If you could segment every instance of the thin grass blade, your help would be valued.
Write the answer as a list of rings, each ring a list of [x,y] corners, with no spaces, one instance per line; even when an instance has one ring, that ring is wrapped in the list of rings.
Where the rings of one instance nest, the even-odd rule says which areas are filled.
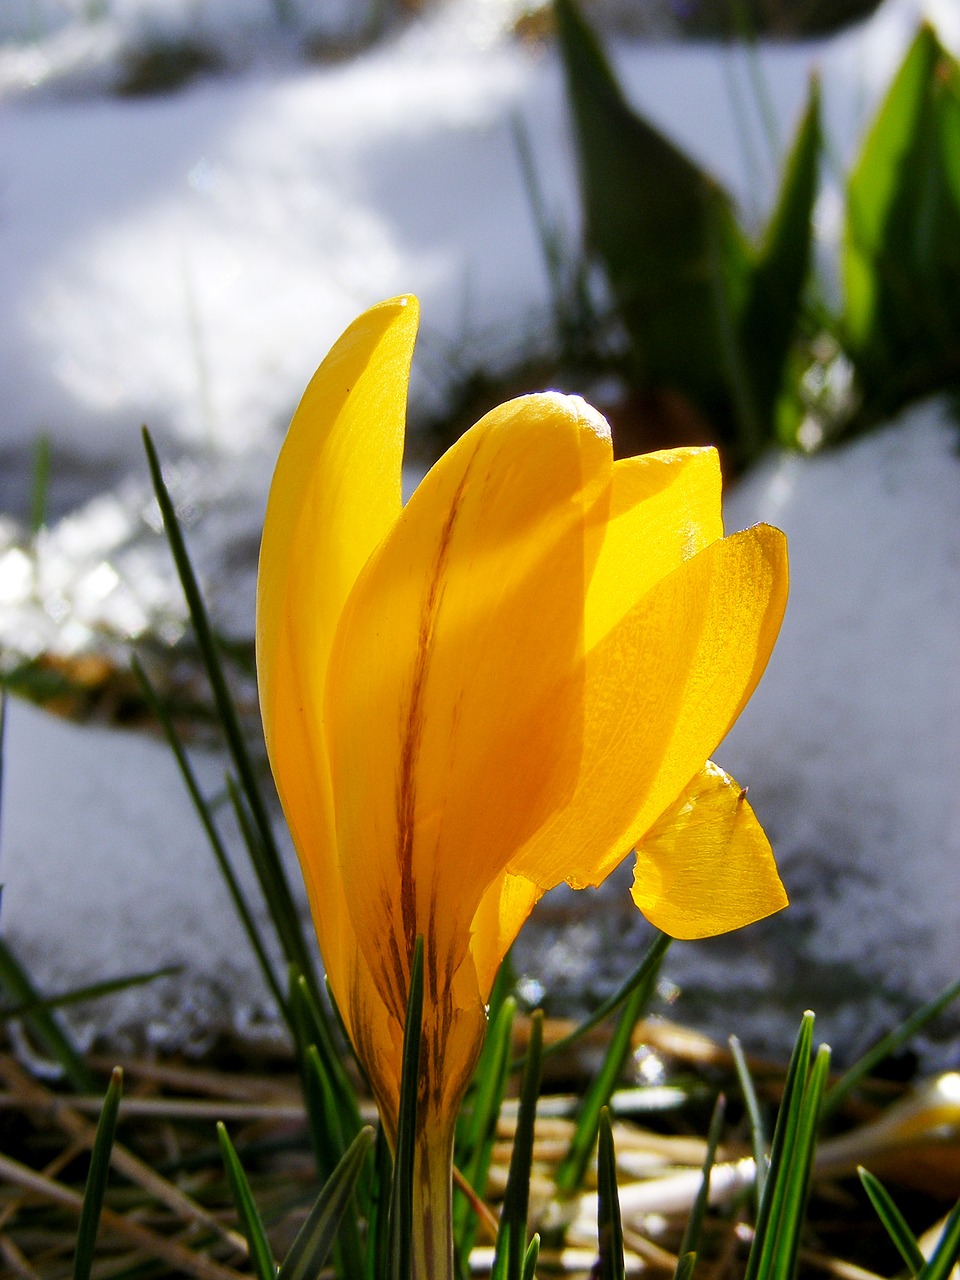
[[[240,784],[263,849],[264,864],[270,887],[266,897],[277,905],[274,921],[287,961],[296,964],[318,997],[319,989],[316,973],[276,842],[258,779],[228,684],[215,637],[178,522],[175,509],[164,480],[158,456],[148,431],[144,428],[143,439],[156,497],[162,514],[167,537],[187,603],[197,641],[214,697],[219,719]]]
[[[808,1012],[803,1017],[791,1058],[773,1137],[767,1178],[757,1217],[753,1239],[743,1280],[769,1280],[776,1254],[777,1238],[783,1204],[790,1175],[791,1161],[800,1119],[804,1091],[810,1067],[814,1021],[813,1014]]]
[[[678,1252],[681,1259],[690,1254],[696,1255],[700,1247],[700,1238],[704,1219],[709,1201],[710,1179],[726,1114],[726,1098],[721,1093],[717,1098],[712,1115],[708,1132],[701,1184],[691,1209]]]
[[[880,1220],[904,1261],[914,1275],[925,1266],[926,1261],[917,1240],[896,1204],[882,1183],[864,1168],[860,1167],[858,1173],[862,1184]]]
[[[275,1280],[277,1269],[261,1218],[244,1170],[224,1124],[220,1121],[217,1125],[217,1133],[225,1168],[238,1216],[240,1227],[248,1244],[251,1265],[258,1280]]]
[[[588,1017],[568,1034],[546,1047],[543,1052],[544,1059],[564,1051],[620,1009],[639,987],[647,989],[655,979],[672,938],[663,933],[658,932],[637,969]],[[520,1058],[512,1064],[513,1070],[522,1066],[524,1059]]]
[[[509,996],[502,1004],[488,1031],[475,1074],[471,1094],[467,1100],[458,1130],[456,1163],[467,1183],[482,1196],[486,1186],[496,1133],[497,1122],[508,1082],[514,1017],[516,1010],[516,1001]],[[454,1207],[455,1250],[465,1273],[476,1230],[476,1217],[466,1195],[459,1194]]]
[[[387,1280],[409,1280],[411,1269],[414,1165],[423,1001],[423,937],[418,935],[414,948],[404,1032],[397,1136],[391,1200]]]
[[[663,947],[655,963],[648,965],[644,961],[644,981],[633,986],[612,1037],[599,1072],[590,1085],[578,1110],[575,1131],[568,1150],[557,1169],[556,1186],[560,1195],[570,1195],[581,1187],[596,1141],[601,1110],[608,1105],[630,1052],[634,1027],[645,1009],[655,989]]]
[[[0,1008],[0,1022],[16,1018],[22,1018],[39,1010],[51,1010],[74,1004],[93,1000],[138,986],[147,984],[160,978],[176,975],[181,972],[181,966],[172,965],[89,984],[52,995]]]
[[[796,1136],[789,1163],[786,1188],[782,1203],[772,1274],[775,1280],[792,1280],[796,1272],[801,1232],[809,1189],[816,1144],[821,1118],[821,1103],[829,1070],[830,1050],[826,1045],[820,1045],[805,1088],[799,1115]]]
[[[74,1259],[73,1280],[89,1280],[106,1189],[123,1083],[122,1068],[115,1067],[106,1093],[92,1149],[79,1225]]]
[[[538,1233],[535,1233],[531,1240],[526,1252],[523,1263],[522,1280],[536,1280],[536,1269],[539,1258],[540,1246],[540,1237]]]
[[[625,1280],[625,1267],[623,1249],[623,1236],[615,1152],[609,1109],[604,1106],[600,1115],[597,1164],[598,1188],[598,1216],[599,1280]]]
[[[520,1093],[518,1115],[506,1189],[504,1195],[491,1280],[521,1280],[525,1250],[531,1168],[533,1156],[535,1123],[542,1071],[543,1011],[538,1009],[531,1017],[530,1039]]]
[[[192,766],[171,718],[139,661],[134,657],[132,666],[152,712],[160,725],[176,762],[228,890],[236,913],[253,950],[264,978],[282,1016],[292,1030],[290,1010],[267,952],[266,946],[244,893],[234,872],[210,806],[200,787]]]
[[[380,1280],[387,1275],[389,1252],[389,1209],[391,1197],[392,1162],[389,1146],[384,1129],[378,1127],[374,1149],[373,1169],[367,1210],[367,1251],[363,1275],[365,1280]]]
[[[324,1186],[308,1217],[279,1270],[276,1280],[315,1280],[325,1263],[336,1238],[342,1217],[353,1194],[356,1182],[374,1138],[374,1130],[367,1125],[356,1136]]]
[[[823,1102],[824,1116],[832,1113],[855,1087],[870,1074],[878,1064],[905,1045],[936,1016],[960,995],[960,978],[919,1009],[880,1041],[853,1065],[827,1090]]]
[[[960,1203],[951,1211],[934,1251],[929,1261],[917,1274],[916,1280],[947,1280],[960,1257]]]
[[[740,1042],[736,1036],[729,1036],[729,1042],[740,1087],[750,1126],[751,1142],[755,1165],[754,1198],[758,1212],[767,1177],[767,1140],[755,1087]]]
[[[33,1006],[34,1011],[24,1016],[23,1020],[40,1046],[57,1063],[65,1078],[76,1091],[83,1093],[93,1093],[99,1091],[95,1078],[52,1012],[44,1004],[44,999],[34,986],[29,976],[4,941],[0,938],[0,985],[17,1004]]]

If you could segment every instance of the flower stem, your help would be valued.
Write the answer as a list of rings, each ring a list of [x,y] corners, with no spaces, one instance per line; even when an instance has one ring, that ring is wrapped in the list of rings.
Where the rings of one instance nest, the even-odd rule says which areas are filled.
[[[412,1280],[454,1280],[452,1193],[453,1129],[448,1132],[420,1130],[414,1160],[414,1196],[412,1234]]]

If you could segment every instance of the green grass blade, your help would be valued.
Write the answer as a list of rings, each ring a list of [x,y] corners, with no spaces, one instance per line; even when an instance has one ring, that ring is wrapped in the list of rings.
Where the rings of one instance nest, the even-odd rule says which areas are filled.
[[[960,1257],[960,1203],[952,1211],[948,1218],[932,1255],[927,1263],[917,1274],[916,1280],[947,1280]]]
[[[865,1169],[860,1167],[858,1173],[862,1184],[880,1220],[904,1261],[914,1275],[925,1266],[926,1261],[917,1240],[893,1199],[879,1180]]]
[[[468,1184],[482,1196],[487,1182],[499,1115],[508,1080],[516,1001],[509,997],[501,1004],[499,1012],[489,1028],[475,1074],[471,1094],[465,1106],[458,1129],[456,1164]],[[454,1208],[455,1251],[466,1274],[469,1254],[475,1240],[476,1222],[473,1210],[466,1196],[458,1193]]]
[[[491,1280],[521,1280],[525,1252],[530,1180],[533,1152],[536,1113],[540,1090],[542,1066],[543,1012],[539,1009],[531,1017],[530,1039],[520,1094],[517,1122],[501,1216]]]
[[[387,1274],[389,1251],[389,1210],[391,1194],[392,1160],[387,1138],[382,1126],[378,1128],[374,1149],[373,1172],[367,1204],[367,1251],[363,1275],[365,1280],[382,1280]]]
[[[91,1272],[96,1241],[106,1188],[123,1084],[122,1070],[117,1066],[113,1071],[102,1108],[91,1153],[91,1159],[84,1194],[74,1259],[73,1280],[89,1280]]]
[[[625,1280],[625,1271],[622,1224],[619,1197],[615,1150],[609,1109],[604,1106],[600,1115],[597,1164],[598,1176],[598,1237],[599,1263],[598,1280]]]
[[[538,1233],[535,1233],[530,1242],[524,1258],[522,1274],[522,1280],[536,1280],[536,1269],[539,1258],[540,1244],[540,1237]]]
[[[336,1239],[342,1216],[353,1194],[356,1182],[374,1138],[374,1130],[367,1125],[358,1133],[327,1181],[278,1272],[277,1280],[316,1280]]]
[[[417,936],[411,966],[410,981],[404,1031],[397,1137],[391,1201],[387,1280],[409,1280],[411,1268],[414,1165],[422,1024],[423,992],[423,937]]]
[[[50,1010],[97,999],[166,977],[181,973],[181,966],[174,965],[105,980],[30,1001],[22,1001],[15,1005],[0,1007],[0,1022],[15,1018],[22,1018],[41,1009]]]
[[[589,1087],[578,1110],[574,1134],[569,1148],[556,1172],[556,1186],[561,1195],[570,1195],[581,1186],[595,1145],[601,1110],[608,1105],[630,1052],[633,1030],[654,992],[663,949],[655,944],[651,951],[658,950],[658,957],[655,963],[648,965],[644,961],[644,980],[635,986],[624,1007],[599,1071]]]
[[[167,537],[186,599],[195,634],[213,694],[218,716],[241,787],[260,840],[271,884],[270,896],[278,906],[274,922],[288,961],[296,964],[319,997],[319,987],[313,962],[300,925],[298,914],[275,839],[258,779],[226,678],[217,644],[154,446],[148,431],[144,428],[143,439],[156,497],[162,514]]]
[[[729,1042],[750,1126],[752,1150],[755,1164],[754,1198],[757,1211],[763,1195],[767,1174],[766,1145],[767,1141],[755,1087],[740,1042],[736,1036],[730,1036]]]
[[[699,1251],[702,1228],[709,1200],[710,1179],[726,1114],[726,1100],[724,1094],[719,1094],[716,1100],[708,1132],[701,1184],[691,1209],[678,1252],[681,1260],[678,1269],[686,1255],[695,1254]]]
[[[829,1070],[830,1049],[821,1044],[809,1075],[800,1110],[795,1141],[790,1159],[786,1190],[782,1203],[772,1275],[775,1280],[793,1280],[796,1271],[800,1239],[821,1117],[821,1103]]]
[[[960,980],[957,980],[924,1005],[880,1041],[844,1073],[825,1094],[823,1108],[825,1115],[832,1113],[855,1087],[872,1072],[877,1065],[908,1042],[925,1026],[960,995]]]
[[[270,960],[262,937],[246,898],[234,872],[210,806],[202,792],[192,766],[171,718],[139,661],[134,657],[132,665],[150,708],[159,723],[176,762],[228,890],[236,913],[253,950],[266,982],[281,1014],[292,1030],[290,1010]]]
[[[95,1093],[98,1087],[95,1078],[52,1012],[44,1006],[44,1000],[33,984],[25,969],[19,963],[5,942],[0,938],[0,986],[16,1004],[34,1006],[34,1011],[22,1019],[43,1050],[57,1063],[65,1078],[76,1091],[83,1093]]]
[[[697,1253],[687,1253],[679,1258],[675,1273],[674,1280],[690,1280],[694,1270],[697,1259]]]
[[[769,1280],[775,1260],[780,1217],[790,1175],[791,1162],[811,1059],[814,1018],[812,1013],[806,1013],[803,1017],[789,1065],[782,1099],[774,1132],[767,1178],[757,1217],[753,1239],[743,1280]]]
[[[258,1280],[275,1280],[277,1270],[263,1224],[244,1170],[224,1124],[220,1121],[217,1125],[217,1132],[225,1168],[238,1216],[239,1224],[248,1244],[251,1265]]]
[[[324,1087],[331,1095],[331,1102],[342,1128],[344,1149],[363,1125],[356,1094],[337,1048],[330,1035],[329,1020],[322,1017],[308,984],[295,968],[290,969],[290,1005],[293,1017],[295,1044],[302,1071],[306,1054],[312,1048],[317,1057],[319,1074],[325,1082]]]
[[[664,956],[672,941],[668,935],[658,932],[640,964],[618,989],[610,996],[587,1018],[569,1033],[544,1049],[543,1053],[545,1058],[553,1056],[567,1049],[620,1009],[639,987],[648,989],[655,980]],[[512,1064],[514,1070],[523,1064],[523,1057]]]

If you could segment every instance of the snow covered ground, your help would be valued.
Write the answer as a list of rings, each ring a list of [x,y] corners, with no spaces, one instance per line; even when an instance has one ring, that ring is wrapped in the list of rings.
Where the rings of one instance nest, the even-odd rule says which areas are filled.
[[[518,343],[544,340],[549,288],[516,152],[513,120],[523,121],[550,211],[574,242],[579,230],[575,178],[558,63],[550,48],[523,46],[503,34],[510,5],[452,0],[346,62],[309,65],[269,18],[269,4],[219,5],[102,4],[103,20],[72,17],[69,5],[23,3],[38,28],[13,30],[0,49],[0,379],[0,628],[22,652],[81,649],[104,626],[120,639],[179,624],[179,604],[154,533],[138,436],[141,421],[155,429],[224,626],[242,636],[251,628],[253,555],[271,466],[290,410],[326,348],[362,306],[399,290],[419,293],[425,312],[413,393],[415,412],[441,403],[452,363],[501,363]],[[767,684],[720,760],[741,775],[776,838],[797,907],[756,943],[752,934],[676,962],[685,985],[716,984],[717,955],[753,1004],[758,987],[783,988],[790,1015],[769,1037],[792,1035],[795,1007],[816,1002],[809,948],[830,952],[820,991],[846,1044],[885,1025],[903,999],[929,994],[956,975],[946,944],[959,924],[957,769],[957,477],[942,412],[927,408],[910,427],[823,459],[779,461],[749,481],[734,499],[733,520],[778,519],[792,539],[795,587],[786,631]],[[230,930],[225,901],[162,748],[123,731],[69,727],[15,705],[9,726],[2,838],[3,928],[46,988],[176,961],[188,976],[113,1007],[107,1031],[139,1022],[166,1044],[195,1036],[213,1007],[226,1023],[259,1019],[259,983]],[[774,167],[754,95],[758,69],[783,143],[801,106],[810,69],[821,69],[832,153],[845,160],[923,13],[960,49],[960,11],[948,0],[890,0],[869,24],[826,43],[763,49],[755,66],[738,50],[616,42],[612,55],[638,106],[708,165],[758,217],[770,200]],[[151,21],[181,36],[199,12],[228,69],[166,96],[120,99],[107,91],[124,57]],[[53,443],[52,523],[30,558],[22,548],[30,459],[41,432]],[[852,1025],[852,1002],[894,968],[903,976]],[[818,222],[826,245],[836,230],[836,195],[825,191]],[[349,23],[350,6],[331,6],[330,21]],[[179,1023],[171,1012],[185,990],[188,1006]]]

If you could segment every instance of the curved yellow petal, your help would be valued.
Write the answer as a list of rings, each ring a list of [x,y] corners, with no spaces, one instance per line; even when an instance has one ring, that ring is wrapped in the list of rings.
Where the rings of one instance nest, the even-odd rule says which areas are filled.
[[[480,997],[485,1004],[488,999],[498,970],[505,956],[543,891],[538,885],[524,877],[504,872],[491,883],[480,902],[472,922],[470,952],[476,971]]]
[[[583,602],[588,558],[602,536],[612,465],[610,432],[598,414],[576,398],[545,394],[502,404],[467,433],[426,477],[357,583],[337,634],[327,697],[341,871],[356,933],[379,986],[398,1011],[402,1007],[414,937],[424,934],[427,989],[448,985],[464,958],[475,913],[489,884],[503,872],[511,855],[577,786],[583,706]]]
[[[762,525],[712,543],[652,587],[585,659],[583,741],[577,789],[568,801],[509,863],[509,870],[549,887],[565,879],[575,887],[599,883],[642,837],[714,751],[754,689],[767,662],[782,619],[787,589],[786,542],[779,530]]]
[[[681,448],[621,459],[614,463],[610,505],[603,542],[588,585],[585,606],[584,650],[592,649],[655,583],[722,535],[720,458],[714,448]]]
[[[748,925],[787,906],[787,897],[778,874],[770,845],[742,789],[735,780],[710,761],[681,795],[660,817],[637,848],[632,896],[639,909],[655,926],[674,937],[688,939],[708,937]]]
[[[345,600],[369,554],[398,517],[401,505],[400,476],[408,376],[418,318],[416,299],[400,298],[376,306],[359,318],[338,341],[311,381],[294,416],[279,458],[268,501],[259,565],[256,632],[259,693],[268,753],[277,787],[302,867],[326,969],[336,999],[356,1046],[368,1046],[362,1055],[378,1096],[395,1094],[391,1045],[398,1033],[357,949],[338,871],[329,764],[322,717],[323,692],[332,637]]]

